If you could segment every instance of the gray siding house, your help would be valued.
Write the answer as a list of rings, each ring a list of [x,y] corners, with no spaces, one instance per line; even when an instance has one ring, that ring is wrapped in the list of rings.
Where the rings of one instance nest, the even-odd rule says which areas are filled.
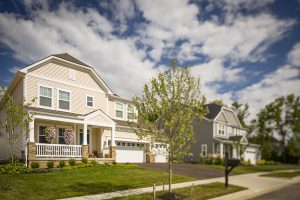
[[[247,138],[248,132],[247,128],[242,127],[237,116],[236,115],[235,111],[231,109],[224,106],[220,106],[215,104],[208,104],[207,106],[209,113],[200,121],[194,121],[193,124],[195,134],[196,142],[192,146],[190,151],[194,154],[191,158],[192,161],[199,161],[201,157],[203,159],[207,159],[211,157],[219,157],[224,158],[226,152],[230,158],[243,159],[250,162],[255,165],[258,159],[260,159],[260,152],[259,145],[249,143]]]

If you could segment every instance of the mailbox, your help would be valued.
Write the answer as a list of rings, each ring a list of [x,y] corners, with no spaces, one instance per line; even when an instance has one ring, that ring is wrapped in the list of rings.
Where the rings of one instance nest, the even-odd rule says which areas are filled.
[[[236,167],[237,166],[240,164],[240,160],[235,159],[231,159],[227,161],[228,166]]]

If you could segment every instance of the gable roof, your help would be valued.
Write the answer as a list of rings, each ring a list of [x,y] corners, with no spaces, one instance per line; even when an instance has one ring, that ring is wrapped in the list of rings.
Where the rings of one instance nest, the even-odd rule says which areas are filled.
[[[51,55],[68,61],[81,65],[83,65],[89,67],[90,67],[90,66],[83,62],[75,58],[67,53],[62,53],[60,54],[55,54]]]
[[[94,68],[86,64],[70,55],[66,53],[61,53],[63,54],[55,54],[51,55],[32,64],[19,70],[18,72],[22,74],[26,74],[30,69],[41,66],[44,63],[51,60],[55,59],[59,61],[62,61],[68,64],[72,63],[74,67],[80,67],[89,70],[96,80],[101,85],[107,90],[110,95],[114,94],[107,84],[102,80],[102,79],[97,73]]]
[[[215,119],[215,118],[220,112],[222,108],[222,106],[212,103],[210,104],[208,104],[206,105],[208,109],[208,113],[205,117],[205,118],[212,119],[212,120]]]

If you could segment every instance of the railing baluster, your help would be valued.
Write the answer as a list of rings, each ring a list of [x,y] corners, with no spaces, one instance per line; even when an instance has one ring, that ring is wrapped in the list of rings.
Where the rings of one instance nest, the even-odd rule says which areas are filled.
[[[60,157],[64,158],[71,157],[81,157],[82,155],[82,146],[80,145],[70,145],[54,144],[50,144],[36,143],[36,156],[41,157]]]

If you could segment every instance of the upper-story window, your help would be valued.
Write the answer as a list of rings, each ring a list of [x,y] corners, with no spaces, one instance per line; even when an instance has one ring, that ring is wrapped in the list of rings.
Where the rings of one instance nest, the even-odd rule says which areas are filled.
[[[61,90],[59,90],[59,109],[68,110],[70,110],[70,92]]]
[[[71,69],[69,69],[69,79],[71,80],[75,80],[75,70]]]
[[[118,118],[123,118],[124,113],[124,109],[122,108],[124,108],[124,104],[122,103],[118,103],[118,101],[115,105],[115,117]]]
[[[128,105],[127,110],[127,116],[128,120],[130,120],[134,119],[134,107],[132,105]]]
[[[94,105],[94,97],[90,96],[86,96],[86,106],[88,107],[92,107],[93,109]]]
[[[40,86],[39,91],[40,95],[39,93],[39,105],[42,106],[48,107],[52,107],[52,88],[44,87],[45,86]]]
[[[225,126],[221,124],[219,124],[218,127],[218,134],[221,135],[225,135]]]
[[[233,128],[229,127],[227,129],[228,134],[231,135],[232,135],[232,129]]]

